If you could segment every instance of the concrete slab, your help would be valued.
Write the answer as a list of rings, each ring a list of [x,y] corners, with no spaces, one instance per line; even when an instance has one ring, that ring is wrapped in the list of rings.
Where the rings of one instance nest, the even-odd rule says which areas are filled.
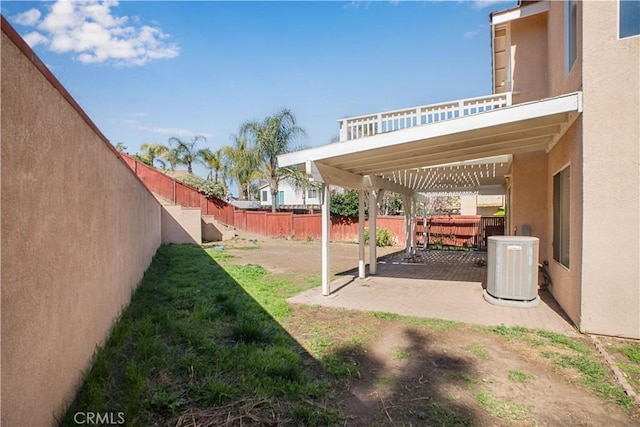
[[[436,318],[489,326],[499,325],[516,326],[546,330],[569,335],[577,335],[576,330],[548,291],[539,291],[541,303],[534,307],[504,307],[491,304],[483,299],[483,289],[486,285],[486,254],[474,252],[423,251],[409,258],[401,254],[379,260],[377,275],[361,279],[357,278],[357,271],[350,271],[342,274],[331,284],[332,294],[323,298],[320,287],[312,289],[288,299],[289,303],[313,305],[368,311],[380,311],[426,318]]]

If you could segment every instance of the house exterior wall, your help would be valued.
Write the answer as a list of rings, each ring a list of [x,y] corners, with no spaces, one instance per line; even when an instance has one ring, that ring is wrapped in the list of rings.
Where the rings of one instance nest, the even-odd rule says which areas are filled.
[[[583,211],[582,314],[581,326],[584,331],[612,335],[640,338],[640,105],[640,36],[618,39],[618,2],[583,2],[583,16],[585,28],[583,47],[584,62],[583,67],[583,142],[582,151],[583,163]]]
[[[548,97],[547,62],[548,48],[546,28],[547,24],[547,13],[541,13],[511,22],[511,72],[512,76],[513,104],[528,102]]]
[[[577,2],[577,55],[576,60],[568,75],[565,68],[565,2],[561,1],[550,1],[549,5],[547,35],[547,43],[548,49],[547,58],[548,62],[547,66],[548,80],[548,96],[552,97],[581,90],[582,84],[582,29],[583,25],[582,20],[582,12],[583,2]]]
[[[531,153],[513,155],[512,173],[511,214],[509,235],[522,235],[524,226],[529,226],[531,236],[540,238],[540,246],[539,259],[543,260],[547,258],[547,253],[544,249],[547,238],[546,204],[547,196],[547,161],[545,152],[535,152]]]
[[[287,181],[285,180],[280,182],[279,187],[279,191],[284,191],[284,200],[283,205],[287,205],[291,206],[296,205],[303,205],[303,198],[302,191],[294,189],[292,185]],[[260,202],[261,206],[272,206],[272,197],[270,187],[266,185],[259,189]],[[308,205],[317,205],[321,204],[320,197],[321,189],[316,190],[317,197],[306,197],[305,204]],[[262,196],[265,189],[267,192],[266,202]]]
[[[104,342],[115,319],[130,299],[131,293],[141,279],[160,243],[160,206],[85,116],[64,95],[64,91],[37,58],[27,58],[34,54],[2,18],[1,65],[1,121],[2,131],[1,154],[1,264],[2,300],[1,323],[2,348],[1,423],[8,426],[43,426],[56,424],[55,419],[73,398],[96,348]]]
[[[541,252],[545,250],[545,259],[549,261],[549,271],[554,283],[549,289],[556,300],[575,324],[581,327],[581,294],[583,286],[581,279],[582,247],[582,214],[583,210],[582,199],[582,157],[581,150],[582,130],[582,118],[579,117],[548,154],[548,160],[546,212],[543,216],[548,224],[547,237],[541,244]],[[570,166],[570,248],[569,253],[570,265],[568,269],[553,259],[553,176],[567,166]]]

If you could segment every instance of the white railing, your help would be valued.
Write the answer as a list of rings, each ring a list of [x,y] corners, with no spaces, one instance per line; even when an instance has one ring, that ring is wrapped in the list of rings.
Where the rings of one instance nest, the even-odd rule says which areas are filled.
[[[340,128],[340,141],[346,141],[412,127],[425,125],[489,111],[511,105],[512,101],[511,92],[506,93],[426,105],[404,109],[346,118],[339,120]]]

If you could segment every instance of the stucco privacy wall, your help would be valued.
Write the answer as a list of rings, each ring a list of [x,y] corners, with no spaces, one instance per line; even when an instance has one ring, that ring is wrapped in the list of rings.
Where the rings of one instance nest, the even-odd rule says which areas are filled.
[[[583,179],[584,183],[583,202],[584,211],[582,281],[582,329],[591,332],[640,338],[640,111],[640,36],[618,40],[618,2],[583,2],[583,11],[585,31],[583,42],[583,130]]]
[[[55,80],[19,37],[3,19],[1,49],[1,121],[2,131],[1,154],[1,278],[2,288],[1,335],[2,339],[1,370],[2,426],[48,426],[55,422],[54,418],[73,397],[97,345],[103,343],[115,318],[129,301],[131,293],[143,275],[161,241],[160,205],[110,147],[88,119],[63,96],[65,90],[52,84]]]

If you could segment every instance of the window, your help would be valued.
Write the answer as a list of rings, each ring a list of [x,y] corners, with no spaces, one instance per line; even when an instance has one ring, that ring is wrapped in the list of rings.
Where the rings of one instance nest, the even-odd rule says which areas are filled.
[[[618,9],[619,15],[619,37],[622,38],[630,37],[640,35],[640,0],[620,0]]]
[[[268,200],[268,194],[267,190],[263,190],[261,195],[262,195],[261,199],[264,203],[265,202]]]
[[[570,168],[568,165],[566,168],[554,175],[553,180],[553,259],[569,269],[570,236]]]
[[[307,198],[311,199],[313,198],[318,198],[317,189],[309,189],[307,192]]]
[[[565,61],[566,65],[565,69],[566,75],[570,72],[572,67],[575,62],[577,54],[577,4],[576,0],[569,0],[565,2]]]
[[[279,191],[276,195],[276,197],[275,204],[279,206],[280,205],[284,205],[284,191]]]

